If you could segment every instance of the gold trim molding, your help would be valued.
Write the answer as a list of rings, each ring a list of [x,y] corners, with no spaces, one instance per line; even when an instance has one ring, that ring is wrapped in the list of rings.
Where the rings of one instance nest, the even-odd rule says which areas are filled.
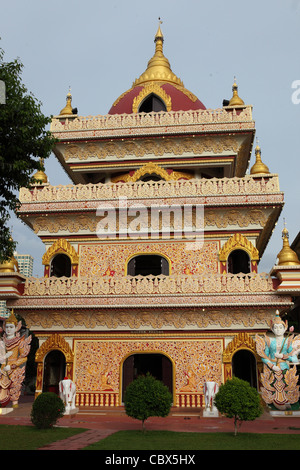
[[[154,174],[160,177],[166,181],[175,181],[181,178],[188,179],[192,179],[194,175],[187,173],[183,172],[173,171],[170,173],[162,167],[153,162],[148,162],[140,168],[135,171],[133,175],[129,173],[112,178],[112,183],[116,183],[120,181],[126,182],[135,182],[139,180],[144,176],[148,174]]]
[[[220,262],[226,262],[230,253],[235,250],[241,249],[245,251],[249,254],[251,261],[259,261],[259,252],[249,240],[244,236],[240,233],[236,233],[225,243],[219,253],[219,258]]]
[[[66,362],[70,363],[74,361],[74,354],[69,345],[65,340],[64,337],[57,333],[52,333],[48,338],[37,351],[35,361],[38,362],[43,362],[46,355],[50,352],[54,350],[58,350],[62,352],[66,358]]]
[[[231,363],[234,354],[239,350],[247,350],[253,353],[256,359],[261,360],[256,351],[256,345],[254,339],[246,332],[239,332],[235,337],[228,345],[223,353],[223,363]]]
[[[172,110],[172,104],[171,97],[163,90],[159,84],[154,82],[150,82],[145,85],[139,95],[134,98],[132,106],[132,112],[137,114],[139,107],[146,97],[153,93],[163,100],[168,112]]]
[[[79,256],[74,248],[66,239],[60,238],[55,241],[51,247],[50,246],[44,255],[43,254],[42,260],[42,264],[47,266],[50,265],[51,260],[53,256],[61,253],[66,254],[70,257],[72,265],[77,265],[79,262]]]

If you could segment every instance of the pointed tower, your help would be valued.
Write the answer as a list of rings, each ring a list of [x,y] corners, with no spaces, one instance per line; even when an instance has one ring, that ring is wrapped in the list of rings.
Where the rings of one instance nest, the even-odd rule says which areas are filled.
[[[134,82],[131,88],[122,94],[114,103],[108,114],[116,114],[145,112],[172,111],[197,110],[206,108],[202,102],[191,92],[185,88],[181,79],[172,71],[169,60],[165,56],[163,50],[164,38],[161,29],[161,23],[160,21],[154,41],[155,45],[155,52],[153,56],[149,61],[146,70]]]

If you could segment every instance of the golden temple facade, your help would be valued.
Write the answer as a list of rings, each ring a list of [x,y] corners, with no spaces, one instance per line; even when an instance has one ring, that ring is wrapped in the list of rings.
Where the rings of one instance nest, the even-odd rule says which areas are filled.
[[[155,51],[144,73],[115,101],[107,115],[80,117],[72,107],[72,95],[68,92],[66,106],[52,119],[51,132],[57,138],[54,153],[74,184],[63,186],[51,186],[45,174],[36,175],[37,183],[32,189],[21,188],[19,216],[45,244],[44,278],[24,278],[13,265],[0,267],[0,297],[23,318],[39,340],[36,394],[57,389],[59,380],[67,376],[75,382],[77,391],[77,406],[122,406],[125,387],[138,375],[148,371],[166,384],[172,392],[174,407],[200,407],[204,406],[203,387],[205,381],[214,381],[220,384],[235,375],[258,387],[262,365],[256,352],[254,336],[268,331],[274,311],[288,312],[300,290],[300,262],[290,247],[286,232],[278,261],[270,273],[259,273],[258,266],[284,204],[277,174],[271,172],[264,162],[260,147],[254,144],[255,128],[251,106],[243,102],[234,81],[232,98],[219,109],[207,109],[173,72],[163,50],[163,35],[159,26],[155,39]],[[256,159],[250,166],[252,152]]]

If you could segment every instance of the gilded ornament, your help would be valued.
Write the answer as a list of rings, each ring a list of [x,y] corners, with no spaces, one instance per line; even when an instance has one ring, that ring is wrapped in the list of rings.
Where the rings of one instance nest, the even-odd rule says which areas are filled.
[[[60,238],[55,241],[51,247],[50,246],[44,255],[43,254],[42,263],[45,265],[49,265],[53,257],[57,254],[61,253],[66,254],[70,257],[72,265],[75,265],[79,263],[79,257],[76,251],[72,245],[66,239]]]
[[[240,233],[235,233],[223,246],[219,253],[219,260],[222,262],[226,262],[231,252],[235,250],[240,249],[246,251],[250,257],[251,261],[259,261],[259,252],[254,246],[245,236]]]
[[[277,265],[282,266],[287,266],[300,265],[300,262],[297,255],[295,251],[294,251],[290,248],[289,239],[289,233],[285,226],[282,232],[283,246],[281,250],[277,255],[278,259]]]
[[[255,164],[252,167],[250,171],[251,176],[252,175],[261,174],[270,174],[269,169],[262,161],[261,156],[261,150],[259,146],[257,145],[255,150],[256,160]]]

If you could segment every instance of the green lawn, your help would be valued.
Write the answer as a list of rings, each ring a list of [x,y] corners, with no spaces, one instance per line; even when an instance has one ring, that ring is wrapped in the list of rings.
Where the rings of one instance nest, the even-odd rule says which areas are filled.
[[[239,433],[236,437],[233,433],[198,433],[162,431],[147,431],[144,433],[141,431],[120,431],[100,441],[85,448],[85,450],[300,450],[300,434],[267,434]]]
[[[85,429],[79,428],[63,428],[55,427],[51,429],[40,430],[33,426],[9,425],[0,425],[0,450],[35,450],[50,443],[70,437],[73,435],[86,431]]]
[[[85,450],[179,450],[289,450],[300,450],[300,434],[269,434],[239,433],[236,437],[233,433],[207,433],[160,431],[147,431],[144,433],[141,431],[120,431],[100,441],[85,448]],[[35,450],[48,444],[60,440],[65,439],[73,435],[86,431],[86,429],[78,428],[65,428],[55,427],[51,429],[43,430],[39,430],[33,426],[9,425],[0,425],[0,450]]]

